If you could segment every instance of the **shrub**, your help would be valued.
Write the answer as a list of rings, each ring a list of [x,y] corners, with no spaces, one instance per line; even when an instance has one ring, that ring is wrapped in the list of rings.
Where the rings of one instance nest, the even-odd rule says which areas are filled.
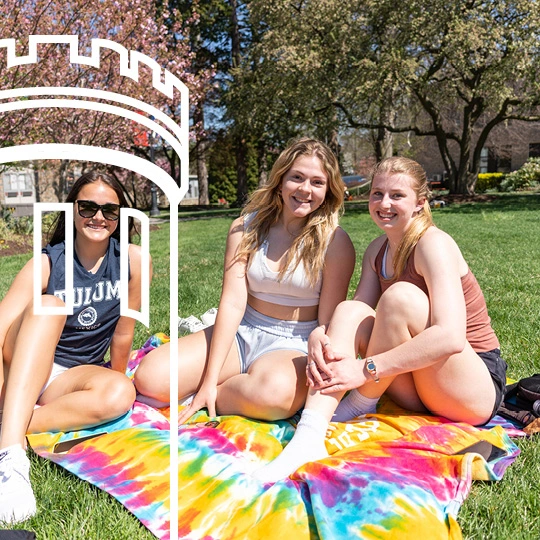
[[[478,193],[485,193],[487,190],[494,189],[500,190],[501,183],[505,177],[505,173],[482,173],[478,174],[477,181],[475,185],[475,191]]]
[[[27,236],[33,234],[33,216],[25,216],[15,217],[11,208],[0,206],[0,238],[4,239],[11,239],[14,235],[19,236]],[[42,218],[42,230],[46,233],[50,228],[56,216],[56,213],[45,213]]]
[[[13,232],[13,224],[14,218],[12,209],[5,207],[0,205],[0,238],[5,240],[10,238]]]
[[[500,189],[507,192],[527,189],[537,185],[540,183],[540,158],[529,158],[520,169],[507,175],[501,183]]]

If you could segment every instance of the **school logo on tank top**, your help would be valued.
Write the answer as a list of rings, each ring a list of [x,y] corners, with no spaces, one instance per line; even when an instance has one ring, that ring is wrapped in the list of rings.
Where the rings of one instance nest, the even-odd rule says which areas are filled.
[[[85,327],[93,325],[97,319],[97,313],[96,309],[92,307],[88,307],[81,312],[78,317],[78,323]]]

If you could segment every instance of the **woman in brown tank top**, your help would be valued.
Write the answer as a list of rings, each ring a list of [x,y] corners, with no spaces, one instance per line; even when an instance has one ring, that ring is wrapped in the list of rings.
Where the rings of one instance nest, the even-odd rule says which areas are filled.
[[[407,158],[394,157],[381,161],[373,170],[369,206],[370,216],[384,234],[373,241],[364,252],[361,277],[353,300],[341,303],[336,309],[326,332],[324,355],[310,350],[306,367],[310,393],[295,436],[280,456],[255,474],[263,481],[276,481],[287,476],[304,464],[327,456],[324,440],[329,421],[344,421],[375,411],[378,399],[384,392],[401,406],[412,411],[429,412],[457,421],[478,425],[489,421],[496,412],[504,394],[506,363],[500,357],[499,344],[491,326],[482,292],[454,240],[447,234],[434,226],[428,201],[429,191],[425,172],[419,164]],[[352,391],[339,403],[347,390]]]

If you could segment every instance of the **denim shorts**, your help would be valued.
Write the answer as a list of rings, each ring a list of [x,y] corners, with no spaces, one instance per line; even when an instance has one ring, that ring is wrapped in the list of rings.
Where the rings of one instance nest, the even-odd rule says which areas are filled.
[[[494,408],[492,413],[492,417],[496,415],[498,409],[504,399],[506,387],[506,377],[507,365],[505,361],[501,358],[499,349],[495,349],[485,352],[478,352],[476,353],[484,362],[491,376],[496,392],[496,396]]]
[[[245,373],[254,362],[263,355],[278,350],[292,350],[307,355],[307,341],[310,334],[318,325],[318,321],[290,321],[277,319],[263,315],[247,304],[244,316],[239,326],[236,336],[236,341],[240,362],[241,373]]]

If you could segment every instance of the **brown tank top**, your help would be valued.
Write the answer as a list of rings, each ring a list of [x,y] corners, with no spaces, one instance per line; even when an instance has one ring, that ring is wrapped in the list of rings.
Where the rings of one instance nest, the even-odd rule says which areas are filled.
[[[483,352],[492,350],[500,347],[499,342],[491,326],[486,304],[482,291],[474,275],[469,269],[466,275],[461,278],[462,287],[466,306],[466,337],[475,352]],[[415,247],[409,257],[402,273],[397,281],[405,281],[417,286],[427,295],[429,295],[426,283],[423,277],[416,272],[414,261]],[[383,277],[382,268],[383,257],[388,241],[386,239],[377,255],[375,261],[375,269],[378,276],[381,289],[383,293],[395,282],[393,278],[388,279]]]

